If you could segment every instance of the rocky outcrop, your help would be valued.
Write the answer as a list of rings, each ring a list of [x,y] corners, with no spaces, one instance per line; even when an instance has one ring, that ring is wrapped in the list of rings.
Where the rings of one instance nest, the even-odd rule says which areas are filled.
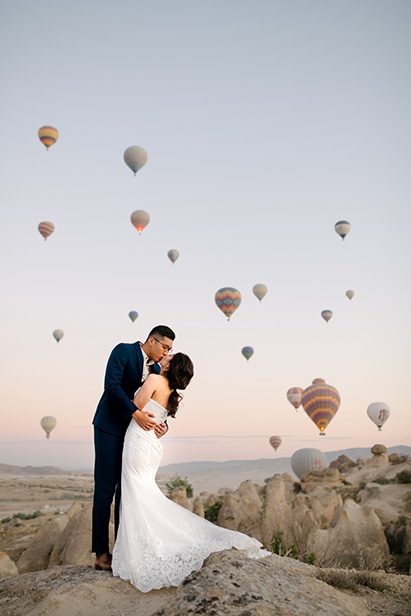
[[[25,573],[45,569],[49,566],[50,556],[63,531],[69,520],[68,515],[63,515],[49,521],[44,524],[36,534],[28,548],[23,552],[17,562],[17,568],[20,573]]]
[[[169,496],[170,500],[187,509],[191,511],[192,510],[192,506],[187,496],[187,491],[185,486],[176,486],[171,492]]]
[[[313,535],[311,545],[318,564],[323,564],[327,566],[350,567],[362,569],[371,569],[380,568],[387,564],[389,556],[389,548],[380,520],[371,507],[361,506],[348,498],[339,512],[335,525],[325,530],[319,530]]]
[[[2,578],[18,574],[18,570],[15,564],[9,557],[5,552],[0,552],[0,578]]]
[[[383,468],[389,465],[389,460],[386,451],[386,446],[379,444],[375,444],[371,449],[372,454],[373,452],[373,456],[371,459],[367,460],[364,466],[367,469]]]
[[[98,616],[105,614],[112,616],[178,616],[184,614],[201,614],[205,616],[338,616],[366,616],[377,613],[393,616],[405,616],[409,614],[410,579],[405,576],[394,576],[382,573],[360,577],[354,572],[316,568],[292,559],[278,557],[274,555],[258,560],[249,559],[240,551],[230,550],[210,555],[200,570],[192,573],[179,587],[141,593],[130,584],[105,572],[100,572],[85,566],[64,566],[8,578],[0,581],[1,611],[6,616]]]

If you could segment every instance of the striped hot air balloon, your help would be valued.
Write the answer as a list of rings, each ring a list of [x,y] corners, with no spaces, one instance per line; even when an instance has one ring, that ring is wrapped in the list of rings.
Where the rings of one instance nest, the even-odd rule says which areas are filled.
[[[351,225],[348,221],[342,220],[336,223],[334,227],[337,234],[339,234],[343,240],[350,231],[351,227]]]
[[[225,287],[218,290],[215,295],[215,302],[219,309],[226,315],[229,321],[231,316],[239,306],[241,302],[241,294],[237,289],[229,287]]]
[[[52,416],[46,416],[42,418],[40,422],[41,426],[46,433],[46,438],[49,439],[50,437],[50,433],[55,427],[57,423],[56,419]]]
[[[259,300],[261,302],[268,290],[266,285],[261,283],[254,285],[252,290],[254,294]]]
[[[40,140],[45,146],[48,151],[48,148],[55,144],[59,137],[59,133],[57,129],[51,126],[42,126],[38,132],[38,136]]]
[[[301,398],[303,393],[303,389],[300,387],[293,387],[288,390],[286,395],[288,400],[294,407],[297,410],[301,403]]]
[[[254,353],[254,349],[253,348],[249,346],[246,346],[242,348],[242,354],[247,360],[247,361],[252,357]]]
[[[281,445],[282,441],[282,439],[278,436],[272,436],[269,438],[269,442],[272,447],[277,451],[278,447]]]
[[[316,378],[309,387],[304,390],[301,401],[303,408],[312,421],[316,424],[320,431],[320,436],[325,435],[325,430],[330,421],[332,420],[339,408],[340,404],[340,396],[337,390],[333,387],[329,385],[322,378]]]
[[[55,228],[54,224],[50,222],[44,221],[38,224],[38,230],[45,240],[54,232]]]

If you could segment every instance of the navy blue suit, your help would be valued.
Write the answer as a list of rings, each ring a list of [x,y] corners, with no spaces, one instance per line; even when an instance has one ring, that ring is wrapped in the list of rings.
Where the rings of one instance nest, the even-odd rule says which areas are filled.
[[[141,385],[143,370],[143,358],[140,343],[136,342],[132,344],[120,343],[113,350],[108,361],[105,375],[104,392],[98,404],[93,421],[95,449],[93,519],[92,542],[92,551],[101,554],[109,552],[109,525],[111,505],[115,493],[115,527],[118,528],[120,499],[121,493],[120,485],[122,453],[124,436],[136,407],[132,401],[136,391]],[[159,364],[154,364],[153,371],[158,374],[160,370]]]

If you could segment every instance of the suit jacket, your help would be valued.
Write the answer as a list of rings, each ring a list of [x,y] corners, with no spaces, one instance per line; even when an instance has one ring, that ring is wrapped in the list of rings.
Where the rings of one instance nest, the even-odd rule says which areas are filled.
[[[111,353],[108,361],[105,375],[104,392],[98,404],[92,423],[100,429],[116,436],[123,437],[131,420],[131,416],[137,408],[132,401],[135,393],[140,386],[143,370],[143,357],[139,341],[132,344],[121,343],[116,346]],[[161,368],[159,364],[155,363],[152,371],[158,374]]]

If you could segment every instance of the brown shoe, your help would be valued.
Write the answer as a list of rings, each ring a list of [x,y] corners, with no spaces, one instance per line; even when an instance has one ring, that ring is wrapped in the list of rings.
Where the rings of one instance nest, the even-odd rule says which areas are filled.
[[[96,558],[94,566],[95,566],[95,569],[99,570],[108,571],[112,571],[111,565],[112,561],[112,555],[108,553],[106,553],[97,558]]]

